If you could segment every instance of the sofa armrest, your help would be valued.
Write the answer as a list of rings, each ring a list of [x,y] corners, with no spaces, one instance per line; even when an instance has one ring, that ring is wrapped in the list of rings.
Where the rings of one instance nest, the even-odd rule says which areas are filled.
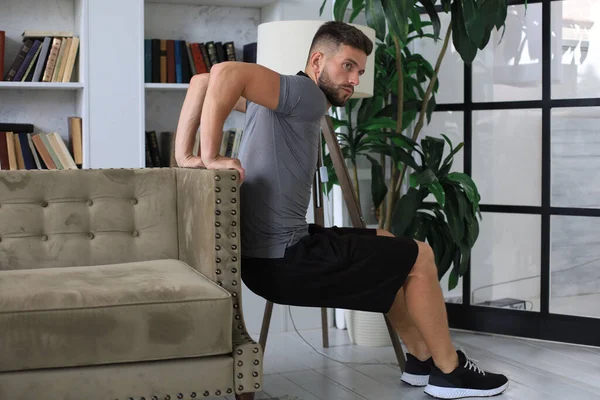
[[[246,329],[242,309],[242,285],[240,269],[239,180],[239,176],[236,170],[216,170],[177,168],[177,204],[179,247],[179,258],[228,291],[233,296],[232,344],[235,367],[234,374],[235,390],[237,394],[261,390],[262,370],[263,350],[259,344],[251,338]]]

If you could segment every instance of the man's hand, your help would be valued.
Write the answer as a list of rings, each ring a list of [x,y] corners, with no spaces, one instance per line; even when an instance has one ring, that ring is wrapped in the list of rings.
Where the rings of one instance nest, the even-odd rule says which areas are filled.
[[[205,168],[205,166],[200,157],[196,156],[188,155],[188,157],[184,158],[178,162],[178,166],[184,168]]]
[[[239,172],[240,180],[240,186],[243,181],[245,177],[245,171],[242,167],[239,159],[235,158],[231,158],[218,155],[216,158],[206,165],[206,169],[234,169]]]

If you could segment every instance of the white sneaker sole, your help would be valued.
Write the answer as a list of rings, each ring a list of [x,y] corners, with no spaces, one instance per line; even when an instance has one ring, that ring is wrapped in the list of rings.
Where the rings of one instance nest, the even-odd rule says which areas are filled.
[[[508,382],[500,387],[488,390],[467,389],[459,388],[451,388],[428,385],[427,386],[424,391],[427,394],[436,398],[445,399],[455,399],[471,397],[489,397],[498,395],[505,391],[508,388],[509,384]]]
[[[429,375],[417,375],[404,372],[401,377],[401,381],[413,386],[422,387],[427,386],[429,379]]]

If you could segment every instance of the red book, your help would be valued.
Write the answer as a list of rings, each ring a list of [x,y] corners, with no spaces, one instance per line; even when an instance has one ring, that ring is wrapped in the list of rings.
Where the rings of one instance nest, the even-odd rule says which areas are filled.
[[[5,31],[0,30],[0,81],[4,81],[4,73],[5,53]]]

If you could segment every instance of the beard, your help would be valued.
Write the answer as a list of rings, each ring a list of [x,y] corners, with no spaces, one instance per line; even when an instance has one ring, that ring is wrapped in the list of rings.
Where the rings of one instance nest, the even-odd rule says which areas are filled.
[[[336,107],[340,107],[344,106],[348,99],[350,98],[345,91],[341,90],[344,88],[349,88],[353,93],[353,88],[349,86],[336,85],[331,79],[326,69],[324,69],[320,75],[317,81],[319,87],[324,93],[326,97],[331,105]]]

